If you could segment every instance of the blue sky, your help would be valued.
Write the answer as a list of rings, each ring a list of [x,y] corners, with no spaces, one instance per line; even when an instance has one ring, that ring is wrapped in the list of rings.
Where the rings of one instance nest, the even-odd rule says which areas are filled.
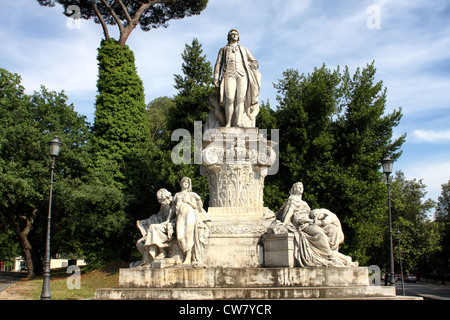
[[[352,72],[358,67],[363,67],[374,60],[377,71],[377,79],[382,81],[387,90],[387,113],[401,106],[404,117],[395,131],[396,137],[407,132],[407,140],[402,149],[404,154],[394,165],[394,170],[402,170],[408,179],[422,179],[427,186],[428,196],[435,201],[440,194],[442,184],[450,181],[450,1],[445,0],[210,0],[207,9],[199,16],[169,22],[169,27],[143,32],[139,28],[133,31],[127,43],[135,53],[137,70],[144,83],[147,103],[157,97],[175,95],[173,76],[181,73],[181,55],[186,43],[190,43],[194,37],[199,40],[209,61],[214,64],[219,48],[226,44],[226,33],[233,28],[239,29],[242,44],[250,49],[259,62],[262,79],[261,100],[268,100],[273,108],[277,105],[276,91],[273,87],[286,69],[293,68],[307,74],[324,63],[331,69],[348,66]],[[52,90],[59,91],[64,90],[77,111],[93,122],[97,74],[97,48],[103,36],[101,27],[92,21],[81,20],[78,25],[62,14],[62,7],[46,8],[31,0],[1,0],[0,23],[0,67],[21,75],[23,84],[29,93],[39,89],[41,84]],[[117,27],[110,26],[110,35],[117,38]]]

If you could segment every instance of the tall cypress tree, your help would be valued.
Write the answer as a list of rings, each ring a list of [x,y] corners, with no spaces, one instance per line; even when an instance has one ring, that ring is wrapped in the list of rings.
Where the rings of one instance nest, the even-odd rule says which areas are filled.
[[[97,84],[98,92],[96,100],[96,106],[92,145],[94,167],[103,169],[108,172],[113,184],[122,189],[127,189],[134,186],[142,175],[142,159],[143,153],[146,149],[146,142],[148,138],[148,124],[146,120],[146,108],[143,84],[136,71],[134,56],[133,52],[126,45],[122,48],[115,39],[102,40],[98,53],[99,75]]]

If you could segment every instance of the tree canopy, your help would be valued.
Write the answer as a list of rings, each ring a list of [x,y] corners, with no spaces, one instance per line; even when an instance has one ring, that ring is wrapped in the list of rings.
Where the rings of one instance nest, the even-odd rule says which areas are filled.
[[[143,31],[148,31],[154,28],[162,27],[167,27],[169,19],[182,19],[182,18],[200,14],[207,6],[208,0],[37,0],[42,6],[53,7],[57,3],[63,6],[65,15],[88,20],[93,18],[96,23],[101,24],[106,41],[110,38],[108,29],[108,25],[117,25],[120,33],[119,44],[123,47],[132,31],[139,25]]]
[[[300,74],[297,70],[289,69],[283,73],[283,78],[274,86],[278,91],[278,105],[275,111],[263,104],[258,124],[269,125],[268,129],[280,129],[280,169],[276,176],[267,176],[265,191],[265,203],[274,210],[278,209],[288,194],[290,186],[297,181],[303,182],[305,189],[304,198],[314,208],[323,207],[335,212],[341,219],[347,240],[341,248],[363,264],[370,259],[369,247],[376,243],[386,197],[380,169],[380,161],[386,154],[397,160],[401,153],[400,148],[405,139],[405,135],[393,140],[393,128],[397,126],[402,116],[401,111],[394,111],[390,114],[385,115],[386,91],[380,82],[375,82],[376,69],[373,62],[362,69],[358,68],[352,76],[346,67],[343,72],[338,68],[332,71],[324,65],[309,74]]]
[[[57,135],[63,144],[56,164],[55,185],[55,211],[54,215],[58,221],[58,204],[64,201],[59,196],[64,186],[75,186],[86,171],[88,161],[87,144],[90,133],[86,117],[77,114],[73,106],[67,104],[67,98],[63,92],[57,93],[42,87],[40,91],[30,95],[25,95],[19,75],[0,69],[0,142],[0,219],[2,228],[6,235],[8,230],[12,230],[22,247],[29,268],[30,276],[34,277],[33,259],[44,238],[35,238],[32,229],[37,221],[44,220],[48,209],[49,179],[50,160],[48,154],[48,143]]]

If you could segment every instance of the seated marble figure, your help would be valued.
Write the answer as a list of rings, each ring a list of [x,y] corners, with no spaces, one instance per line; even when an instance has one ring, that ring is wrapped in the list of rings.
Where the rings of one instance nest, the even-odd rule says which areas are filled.
[[[358,263],[352,261],[351,257],[345,255],[339,252],[339,245],[344,241],[344,236],[339,219],[335,214],[326,209],[319,209],[311,210],[308,204],[302,198],[303,190],[303,183],[297,182],[291,187],[290,196],[277,214],[277,219],[269,226],[268,234],[274,234],[293,233],[295,246],[294,256],[297,261],[299,266],[304,267],[357,267]]]
[[[176,194],[173,198],[170,192],[165,189],[160,189],[157,193],[157,197],[158,201],[161,205],[159,212],[144,220],[138,220],[137,225],[143,236],[137,241],[136,246],[143,259],[130,264],[130,268],[141,267],[150,267],[154,261],[171,258],[174,264],[181,264],[197,266],[202,265],[203,253],[207,243],[211,221],[209,217],[203,208],[203,204],[200,197],[192,191],[192,184],[190,178],[184,177],[181,181],[180,185],[182,190]]]

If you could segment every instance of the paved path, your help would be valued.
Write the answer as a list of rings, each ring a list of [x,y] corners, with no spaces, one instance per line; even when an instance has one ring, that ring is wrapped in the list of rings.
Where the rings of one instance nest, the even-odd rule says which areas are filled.
[[[450,285],[440,285],[428,283],[423,283],[417,282],[419,283],[405,283],[405,291],[406,295],[411,296],[415,296],[415,295],[424,297],[424,299],[443,300],[450,300]],[[397,295],[401,295],[402,291],[401,282],[396,282],[396,291]]]
[[[27,276],[27,272],[6,272],[0,271],[0,292],[4,291],[17,281]]]

